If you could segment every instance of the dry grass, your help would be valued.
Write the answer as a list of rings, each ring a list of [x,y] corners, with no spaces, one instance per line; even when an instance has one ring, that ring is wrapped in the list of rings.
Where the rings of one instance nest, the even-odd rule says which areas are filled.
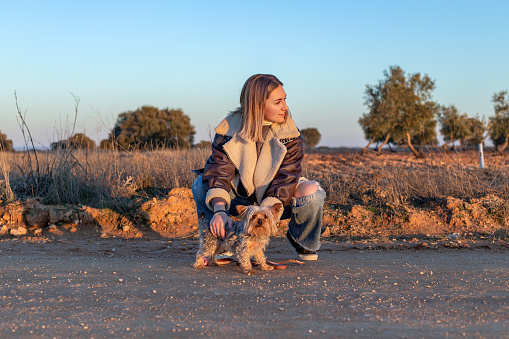
[[[109,207],[118,210],[126,210],[143,200],[165,194],[175,187],[190,187],[196,175],[190,170],[201,168],[210,152],[199,149],[181,150],[161,148],[149,151],[88,151],[82,150],[66,151],[2,153],[0,165],[0,181],[5,184],[0,187],[0,197],[8,201],[13,199],[22,200],[28,197],[40,197],[48,204],[85,204],[100,207]],[[9,190],[14,193],[9,196]]]
[[[447,154],[439,152],[429,154],[427,159],[416,159],[404,153],[362,156],[357,153],[315,154],[307,156],[304,166],[308,176],[315,178],[323,183],[329,193],[329,202],[344,205],[369,203],[379,205],[392,205],[397,206],[406,202],[417,204],[431,200],[444,198],[451,196],[462,199],[483,197],[488,194],[494,194],[505,199],[509,198],[509,161],[503,156],[489,155],[486,160],[487,168],[481,170],[478,165],[477,154],[473,151],[462,153]]]
[[[327,202],[330,208],[341,210],[350,210],[352,205],[359,205],[381,213],[395,214],[409,206],[425,209],[446,201],[449,196],[467,201],[484,197],[491,194],[509,201],[509,159],[492,152],[487,153],[485,158],[486,168],[480,170],[478,154],[474,150],[456,153],[446,153],[439,150],[429,153],[426,159],[416,159],[410,154],[404,152],[388,153],[380,155],[372,154],[363,156],[358,152],[348,152],[307,155],[304,163],[305,175],[321,182],[328,194]],[[501,214],[504,220],[509,207],[505,204],[490,212]]]
[[[191,170],[201,168],[210,153],[208,149],[175,150],[162,148],[150,151],[69,151],[0,153],[0,200],[22,200],[28,197],[41,197],[47,204],[85,204],[100,207],[109,207],[121,211],[130,210],[142,201],[165,194],[175,187],[190,187],[195,177]],[[444,201],[449,197],[467,200],[492,194],[509,201],[509,160],[504,156],[497,156],[493,153],[486,153],[486,169],[478,169],[478,154],[474,151],[446,154],[441,151],[429,153],[427,159],[416,159],[410,154],[404,152],[362,156],[357,151],[322,154],[307,154],[303,164],[305,176],[319,181],[328,193],[327,204],[331,208],[348,209],[353,205],[360,205],[375,210],[396,211],[406,206],[421,207],[431,202]]]
[[[326,205],[324,211],[324,225],[329,226],[331,236],[348,239],[407,237],[432,237],[453,234],[484,239],[509,239],[509,158],[491,153],[486,154],[486,169],[479,169],[477,153],[473,151],[447,154],[440,151],[429,153],[427,159],[415,159],[411,154],[403,152],[364,156],[355,151],[345,152],[306,154],[303,164],[304,176],[320,182],[327,192]],[[181,187],[189,189],[196,176],[191,170],[201,168],[210,153],[208,149],[177,150],[173,149],[157,149],[150,151],[58,151],[33,153],[0,153],[0,208],[18,205],[4,202],[25,200],[30,197],[41,197],[45,204],[84,205],[115,212],[121,218],[136,220],[144,203],[156,198],[152,203],[164,205],[170,189]],[[157,226],[166,229],[168,220]],[[192,206],[192,198],[187,201]],[[191,232],[194,224],[189,224]]]

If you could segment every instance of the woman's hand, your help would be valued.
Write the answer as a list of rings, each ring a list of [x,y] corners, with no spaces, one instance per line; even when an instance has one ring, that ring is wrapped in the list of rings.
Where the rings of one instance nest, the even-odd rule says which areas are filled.
[[[224,238],[226,234],[226,227],[231,228],[233,223],[231,219],[229,217],[226,212],[222,211],[223,212],[216,213],[212,218],[210,222],[210,230],[213,235],[219,238]]]

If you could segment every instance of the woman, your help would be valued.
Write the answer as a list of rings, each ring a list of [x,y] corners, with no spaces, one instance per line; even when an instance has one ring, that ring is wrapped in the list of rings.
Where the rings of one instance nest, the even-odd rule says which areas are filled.
[[[257,74],[250,77],[243,86],[240,98],[240,107],[232,112],[218,125],[212,146],[212,154],[208,159],[202,173],[195,181],[192,188],[194,199],[196,203],[200,229],[208,227],[213,235],[221,238],[225,236],[225,229],[233,225],[229,215],[236,215],[236,206],[256,204],[263,206],[271,206],[279,202],[283,203],[284,210],[278,217],[282,219],[291,218],[286,238],[300,260],[316,260],[322,226],[322,210],[325,194],[319,184],[301,177],[303,153],[303,141],[299,131],[290,115],[282,82],[273,75],[265,74]]]

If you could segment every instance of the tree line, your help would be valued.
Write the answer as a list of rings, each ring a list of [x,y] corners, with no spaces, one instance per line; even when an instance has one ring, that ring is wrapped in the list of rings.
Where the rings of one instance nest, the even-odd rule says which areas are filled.
[[[406,75],[400,66],[392,66],[384,72],[384,78],[374,85],[366,85],[364,98],[368,111],[363,114],[358,121],[369,144],[362,150],[365,151],[374,143],[379,143],[376,149],[379,153],[384,145],[407,145],[417,158],[425,157],[421,146],[428,145],[437,145],[437,121],[440,125],[439,131],[444,139],[443,149],[447,151],[448,145],[458,141],[462,147],[483,143],[486,137],[490,137],[498,152],[503,152],[509,143],[509,99],[507,91],[501,91],[493,95],[494,113],[487,121],[478,114],[474,117],[468,117],[466,113],[462,113],[453,105],[446,106],[440,105],[432,99],[432,93],[435,88],[435,82],[427,74],[423,75],[419,73]]]
[[[100,142],[98,148],[105,150],[113,149],[126,150],[140,150],[153,149],[158,147],[181,148],[200,147],[205,148],[210,146],[210,141],[204,141],[194,144],[195,127],[191,124],[191,119],[180,109],[161,109],[151,106],[143,106],[135,110],[120,113],[114,126],[107,138]],[[67,149],[97,149],[96,143],[83,133],[77,133],[68,138],[51,143],[50,150]],[[306,145],[311,148],[317,145],[320,140],[320,134],[316,128],[309,128],[301,131]],[[0,151],[13,151],[13,142],[6,135],[0,132]]]
[[[466,113],[462,113],[453,105],[443,106],[433,100],[432,93],[435,88],[435,82],[426,74],[407,74],[398,66],[392,66],[383,72],[383,79],[372,85],[366,84],[364,102],[368,109],[358,120],[368,142],[362,152],[366,152],[373,143],[377,144],[376,151],[380,152],[384,145],[407,145],[416,157],[424,157],[423,146],[437,145],[437,124],[444,141],[443,147],[446,152],[450,145],[458,141],[462,147],[480,144],[489,136],[499,153],[503,152],[509,144],[509,96],[507,90],[492,94],[494,113],[487,121],[478,114],[474,117],[469,117]],[[98,148],[127,150],[140,149],[151,149],[161,146],[175,148],[210,147],[210,141],[204,141],[194,144],[195,129],[189,117],[180,109],[158,108],[151,106],[143,106],[135,110],[120,113],[114,126],[107,138],[100,142]],[[98,145],[83,133],[77,133],[66,139],[54,142],[50,146],[52,150],[63,149],[95,149]],[[321,136],[317,128],[306,128],[301,131],[307,149],[313,148],[319,143]],[[0,131],[0,151],[13,151],[13,143]]]

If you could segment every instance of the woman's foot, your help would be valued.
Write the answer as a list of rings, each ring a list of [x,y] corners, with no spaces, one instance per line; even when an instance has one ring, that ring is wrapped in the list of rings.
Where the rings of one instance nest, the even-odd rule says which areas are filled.
[[[305,261],[313,261],[317,260],[318,256],[316,251],[312,251],[304,249],[304,248],[294,241],[290,235],[289,236],[289,232],[287,232],[286,237],[287,240],[291,246],[297,256],[297,259]]]

